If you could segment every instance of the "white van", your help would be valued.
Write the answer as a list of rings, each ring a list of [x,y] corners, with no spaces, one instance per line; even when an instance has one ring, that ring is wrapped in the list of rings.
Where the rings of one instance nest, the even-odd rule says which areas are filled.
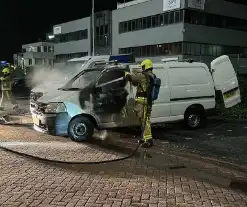
[[[38,99],[33,115],[34,127],[37,131],[47,132],[57,135],[68,135],[73,141],[84,141],[91,138],[95,129],[104,129],[116,127],[136,126],[141,124],[133,111],[136,88],[122,80],[126,71],[133,73],[137,71],[141,71],[140,65],[121,65],[103,69],[98,68],[86,69],[77,75],[56,92],[49,93]],[[207,115],[207,111],[215,109],[217,102],[226,108],[229,108],[241,102],[238,81],[233,67],[228,56],[224,55],[212,61],[210,70],[205,63],[173,62],[154,64],[154,72],[161,80],[162,84],[160,88],[159,98],[154,103],[151,118],[151,123],[175,122],[173,121],[185,120],[186,124],[191,128],[196,128],[201,126]],[[120,80],[113,83],[112,80]]]

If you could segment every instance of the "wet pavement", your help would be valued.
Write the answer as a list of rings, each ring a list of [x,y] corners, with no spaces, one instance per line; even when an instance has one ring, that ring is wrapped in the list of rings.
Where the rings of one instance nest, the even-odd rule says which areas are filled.
[[[247,123],[231,122],[224,122],[216,120],[210,120],[207,126],[203,128],[191,131],[184,128],[181,124],[177,124],[169,125],[165,127],[158,127],[153,130],[156,138],[160,140],[169,142],[169,148],[181,151],[185,151],[199,154],[204,156],[211,157],[222,160],[241,165],[247,166]]]
[[[173,207],[177,206],[192,207],[220,206],[231,207],[237,206],[243,207],[247,206],[246,185],[241,190],[237,184],[232,185],[232,179],[236,173],[230,169],[220,169],[220,166],[211,165],[204,162],[197,163],[193,160],[186,160],[175,156],[171,153],[166,153],[166,148],[168,145],[164,143],[160,145],[164,152],[155,153],[159,148],[150,149],[150,156],[144,151],[140,150],[139,156],[134,156],[125,160],[112,163],[92,165],[84,164],[80,165],[51,163],[33,159],[0,150],[0,206],[32,206],[49,207],[62,206],[66,207],[73,206],[116,207],[128,206],[143,207]],[[1,145],[15,150],[42,157],[53,158],[57,160],[69,160],[92,161],[108,159],[112,159],[126,155],[125,152],[116,154],[115,149],[107,149],[102,146],[92,145],[88,143],[75,143],[64,137],[56,137],[36,132],[28,125],[0,125],[0,129]],[[135,139],[125,139],[125,135],[110,133],[108,139],[115,138],[116,142],[120,136],[124,141],[124,145],[128,145],[128,140],[133,144]],[[236,172],[238,177],[246,178],[246,174]]]

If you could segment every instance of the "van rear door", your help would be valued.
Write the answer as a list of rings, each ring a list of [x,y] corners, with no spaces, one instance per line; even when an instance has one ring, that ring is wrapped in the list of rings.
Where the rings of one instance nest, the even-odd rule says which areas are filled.
[[[223,101],[225,108],[229,108],[236,105],[241,102],[241,98],[240,93],[238,81],[235,71],[231,62],[228,56],[226,54],[215,59],[211,62],[211,71],[215,86],[216,92],[217,95],[219,93],[221,97],[221,101]]]

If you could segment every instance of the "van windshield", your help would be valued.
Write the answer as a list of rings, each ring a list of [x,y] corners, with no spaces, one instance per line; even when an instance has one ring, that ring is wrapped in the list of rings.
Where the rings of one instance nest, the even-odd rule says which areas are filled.
[[[66,62],[65,67],[63,71],[65,75],[65,80],[67,80],[71,78],[80,72],[81,68],[85,65],[87,61],[85,60],[83,61],[78,61]]]
[[[60,89],[64,90],[77,90],[82,89],[88,86],[92,83],[96,81],[97,79],[101,74],[103,70],[103,67],[102,70],[94,70],[86,71],[73,80],[73,78],[71,83],[69,83],[70,87],[69,87],[66,86]],[[67,83],[66,85],[68,85]]]

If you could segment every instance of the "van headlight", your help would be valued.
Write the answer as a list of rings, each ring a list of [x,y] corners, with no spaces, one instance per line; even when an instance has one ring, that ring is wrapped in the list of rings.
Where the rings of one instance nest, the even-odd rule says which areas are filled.
[[[45,108],[45,113],[58,113],[67,112],[65,105],[62,103],[48,103]]]

